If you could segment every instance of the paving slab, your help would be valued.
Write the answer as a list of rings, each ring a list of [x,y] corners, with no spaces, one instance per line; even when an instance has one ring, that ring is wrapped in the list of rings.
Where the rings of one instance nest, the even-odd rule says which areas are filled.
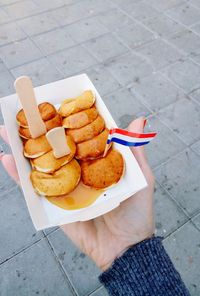
[[[38,15],[36,15],[17,21],[17,25],[29,36],[33,36],[34,35],[43,33],[47,31],[54,30],[52,29],[58,28],[58,23],[51,17],[50,13],[46,12]],[[52,1],[48,3],[51,3],[55,1]],[[45,1],[43,0],[44,1],[39,1],[41,2]]]
[[[94,65],[98,63],[97,62],[89,53],[86,49],[79,45],[74,47],[73,47],[54,54],[48,56],[49,60],[61,71],[65,74],[63,75],[69,76],[75,73],[79,72],[79,73],[83,71],[84,69],[89,68]]]
[[[36,232],[36,231],[33,225],[30,217],[28,211],[23,195],[20,189],[16,187],[8,193],[1,197],[0,198],[0,209],[1,207],[0,224],[4,226],[0,228],[0,236],[4,239],[4,243],[0,243],[0,263],[11,257],[23,249],[29,246],[43,237],[42,232]]]
[[[192,216],[200,211],[199,195],[200,189],[199,183],[200,167],[200,157],[191,150],[187,150],[172,159],[168,162],[164,164],[155,171],[156,179],[173,197],[188,214],[188,215]]]
[[[112,76],[104,66],[100,64],[97,65],[85,71],[94,84],[99,93],[103,96],[116,90],[120,88],[120,83],[113,77]]]
[[[133,51],[137,53],[144,59],[153,67],[154,71],[169,65],[183,58],[183,54],[172,46],[164,41],[160,39],[156,40],[143,46],[133,49],[135,50]]]
[[[162,14],[160,15],[159,13],[159,16],[145,20],[144,23],[151,31],[155,32],[158,36],[165,37],[169,35],[177,33],[185,28],[184,27],[184,26],[180,24],[166,16]]]
[[[200,24],[198,24],[200,23],[196,24],[190,27],[191,30],[198,34],[200,34]]]
[[[200,88],[198,88],[196,89],[189,94],[189,96],[193,98],[200,103]]]
[[[129,24],[122,27],[116,30],[116,34],[125,44],[131,48],[134,48],[142,45],[155,39],[155,35],[150,31],[143,26],[135,22],[136,23]]]
[[[77,249],[74,245],[60,229],[59,229],[49,235],[48,238],[52,246],[54,251],[58,257],[60,263],[61,263],[65,270],[76,291],[77,291],[80,296],[88,294],[96,289],[100,284],[98,280],[98,276],[100,273],[99,269],[96,266],[92,261]]]
[[[191,146],[191,147],[200,157],[200,140],[198,141]]]
[[[200,230],[200,214],[199,214],[195,216],[192,220],[196,227]]]
[[[118,28],[132,23],[133,21],[128,15],[119,9],[115,8],[116,9],[109,10],[105,12],[99,14],[97,17],[100,23],[101,23],[108,29],[112,31],[115,31],[117,27]]]
[[[85,18],[90,16],[90,13],[88,12],[86,7],[84,1],[83,1],[76,3],[71,3],[73,4],[69,5],[59,8],[55,9],[50,12],[50,15],[62,26],[70,24],[79,20],[84,17],[86,17]]]
[[[60,267],[52,254],[48,244],[44,238],[43,240],[27,249],[2,265],[0,267],[0,274],[1,280],[0,284],[1,296],[13,296],[17,295],[24,296],[43,295],[70,296],[75,295],[72,291]]]
[[[27,38],[28,39],[23,40],[1,47],[0,48],[0,57],[8,68],[10,69],[32,61],[38,59],[42,57],[42,53],[40,51],[36,46],[31,40]]]
[[[6,23],[10,21],[10,18],[6,12],[1,8],[0,9],[0,24],[2,24]]]
[[[30,76],[34,84],[34,86],[37,86],[52,82],[60,79],[64,78],[63,74],[56,69],[46,58],[43,58],[36,61],[14,68],[11,72],[15,78],[24,75]]]
[[[116,7],[115,3],[109,0],[103,0],[105,1],[99,0],[84,0],[83,3],[83,4],[86,8],[87,12],[91,15],[95,15],[99,13],[105,12],[111,9]]]
[[[195,6],[199,8],[200,8],[200,4],[199,0],[189,0],[189,4],[190,3]]]
[[[5,6],[4,9],[7,12],[11,19],[19,19],[27,17],[38,13],[42,11],[40,9],[33,1],[29,0],[23,0],[25,1],[21,1],[8,5]]]
[[[134,18],[139,21],[142,22],[143,22],[148,19],[158,16],[160,14],[158,10],[149,4],[148,1],[140,1],[135,3],[133,0],[132,2],[127,5],[125,5],[121,8],[123,9]]]
[[[0,98],[8,95],[14,93],[14,89],[13,85],[14,81],[14,78],[8,70],[7,69],[1,72],[0,73]]]
[[[189,30],[183,30],[171,36],[166,38],[169,42],[175,46],[180,50],[186,54],[189,55],[196,55],[200,53],[200,36],[194,33],[193,31]]]
[[[7,69],[5,65],[1,59],[0,60],[0,73],[6,71]]]
[[[200,271],[198,262],[200,261],[200,238],[199,231],[189,222],[186,224],[169,237],[164,241],[164,245],[174,264],[177,269],[181,274],[182,278],[189,290],[192,296],[198,296],[200,293],[199,279],[200,277]]]
[[[60,227],[55,226],[57,227],[51,227],[43,230],[44,235],[47,236],[51,233],[58,229]]]
[[[184,213],[171,198],[163,188],[161,188],[159,184],[156,184],[154,198],[154,207],[155,219],[156,235],[162,236],[165,237],[176,230],[177,229],[184,223],[188,220],[188,218]]]
[[[92,296],[108,296],[108,294],[107,290],[103,287],[100,288],[96,290],[96,291],[89,295]]]
[[[147,145],[145,149],[146,149],[147,154],[150,165],[154,168],[159,165],[160,165],[168,160],[173,156],[179,153],[184,150],[186,146],[185,145],[182,141],[178,139],[176,135],[159,120],[157,116],[153,116],[148,118],[148,122],[145,129],[145,132],[150,132],[155,131],[158,133],[156,138],[152,141],[150,145]],[[156,152],[156,158],[155,155],[155,150]]]
[[[36,45],[42,50],[44,54],[49,55],[60,51],[74,46],[76,45],[76,43],[71,37],[67,30],[64,28],[60,28],[52,31],[41,34],[33,37],[33,39]]]
[[[22,1],[20,0],[0,0],[0,6],[4,6],[17,2]]]
[[[137,118],[138,117],[142,116],[147,117],[150,113],[150,111],[132,94],[131,94],[130,90],[129,90],[125,88],[124,89],[118,90],[107,96],[103,98],[106,105],[110,111],[114,119],[119,127],[123,128],[127,128],[127,127],[132,120]],[[115,106],[115,108],[112,107]]]
[[[158,10],[162,12],[164,12],[169,9],[175,7],[180,4],[185,3],[185,0],[174,0],[162,1],[152,0],[148,0],[148,3]]]
[[[200,65],[197,64],[190,60],[186,59],[186,60],[179,61],[176,63],[162,70],[162,74],[163,73],[171,80],[184,90],[185,92],[189,93],[196,89],[200,87]]]
[[[194,24],[199,22],[200,16],[200,10],[197,9],[191,5],[185,2],[183,2],[183,3],[172,8],[165,13],[173,19],[187,26],[190,26]]]
[[[77,43],[81,43],[93,38],[97,37],[104,34],[108,32],[108,30],[99,22],[97,18],[93,17],[94,18],[88,18],[80,21],[68,26],[67,29],[68,32],[72,39],[74,39]]]
[[[193,54],[195,55],[191,55],[190,59],[191,57],[191,61],[192,60],[199,65],[200,65],[200,54]]]
[[[132,53],[129,53],[122,56],[111,59],[109,62],[105,63],[106,68],[110,71],[115,78],[123,85],[133,84],[139,80],[143,77],[147,76],[152,73],[152,66],[146,62],[144,58],[139,56]]]
[[[14,41],[19,41],[17,40],[25,39],[27,35],[18,27],[17,27],[15,23],[9,23],[7,24],[1,25],[0,30],[0,46],[10,43]]]
[[[43,10],[49,10],[50,8],[50,10],[60,7],[64,7],[62,6],[70,4],[80,1],[78,0],[55,0],[51,1],[47,0],[32,0]]]
[[[175,102],[181,98],[184,98],[185,96],[182,90],[181,90],[172,83],[169,81],[159,73],[153,73],[153,74],[143,78],[139,80],[135,83],[131,89],[132,93],[134,94],[144,102],[152,111],[156,112],[166,106],[174,102]]]
[[[127,6],[128,5],[132,4],[133,3],[137,3],[141,1],[142,0],[115,0],[115,2],[113,3],[115,3],[120,7],[122,8]]]
[[[84,44],[84,45],[92,55],[96,57],[97,60],[101,62],[105,62],[110,59],[116,56],[122,55],[128,51],[127,47],[123,45],[123,43],[118,40],[111,32],[107,34],[91,40],[85,43]]]
[[[191,100],[188,96],[179,100],[160,111],[158,115],[161,121],[163,122],[174,131],[181,140],[188,145],[190,145],[200,139],[200,135],[199,131],[200,127],[200,106]],[[187,116],[184,115],[187,114]]]

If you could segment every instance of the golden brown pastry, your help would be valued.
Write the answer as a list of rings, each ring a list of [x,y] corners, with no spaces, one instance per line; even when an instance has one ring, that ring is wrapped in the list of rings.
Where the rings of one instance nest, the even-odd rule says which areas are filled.
[[[28,158],[35,158],[40,156],[52,150],[52,149],[45,135],[43,135],[35,139],[31,139],[27,140],[24,146],[24,156]]]
[[[60,112],[61,116],[66,117],[70,115],[78,112],[89,108],[93,105],[95,101],[95,97],[92,91],[90,90],[86,90],[88,91],[85,91],[79,96],[75,98],[71,99],[67,99],[63,101],[59,109],[59,114]]]
[[[49,120],[54,117],[57,113],[57,112],[54,106],[51,104],[47,102],[45,102],[38,105],[38,108],[41,114],[42,119],[45,121]],[[21,109],[17,114],[16,118],[19,125],[23,127],[28,128],[28,124],[26,119],[25,114],[23,109]]]
[[[57,113],[54,117],[46,121],[45,122],[45,123],[47,130],[48,131],[56,127],[62,126],[62,116],[61,118],[60,114]]]
[[[66,136],[66,140],[68,145],[70,149],[70,154],[60,158],[55,158],[52,150],[37,158],[31,159],[31,161],[32,167],[38,171],[46,173],[51,173],[59,169],[64,165],[70,162],[73,158],[75,154],[76,150],[76,146],[71,136]]]
[[[83,184],[87,186],[97,189],[104,189],[113,185],[117,183],[123,175],[124,169],[124,161],[122,156],[121,153],[116,150],[111,149],[106,156],[107,157],[97,159],[95,160],[85,161],[81,162],[82,180]]]
[[[48,131],[56,127],[62,126],[62,117],[57,113],[54,117],[46,121],[45,122],[45,123],[47,130]],[[28,139],[32,138],[30,132],[29,128],[25,128],[21,126],[19,128],[19,134],[21,138]]]
[[[48,196],[56,196],[63,195],[69,193],[74,190],[77,185],[78,185],[81,175],[81,169],[79,163],[74,159],[67,164],[63,166],[52,174],[42,173],[44,172],[38,172],[37,170],[33,170],[31,173],[30,178],[33,186],[36,191],[37,192],[41,195]]]
[[[96,108],[94,107],[87,109],[71,115],[65,118],[63,118],[63,124],[62,122],[63,127],[73,129],[77,129],[82,127],[90,123],[96,119],[98,114],[98,112]]]
[[[77,129],[67,129],[66,133],[71,136],[75,142],[75,143],[79,143],[93,138],[99,134],[100,133],[101,133],[105,126],[105,123],[102,117],[99,115],[93,122],[81,128]]]
[[[94,138],[84,142],[77,144],[77,148],[75,157],[78,159],[82,160],[93,159],[100,157],[103,153],[105,149],[106,144],[109,132],[108,129],[105,129],[104,131]]]

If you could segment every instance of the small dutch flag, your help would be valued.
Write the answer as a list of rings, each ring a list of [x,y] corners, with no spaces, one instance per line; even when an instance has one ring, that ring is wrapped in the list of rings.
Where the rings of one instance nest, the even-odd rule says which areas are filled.
[[[110,129],[107,141],[107,144],[105,149],[104,156],[106,156],[110,142],[114,142],[125,146],[132,147],[142,146],[147,144],[154,139],[157,134],[158,133],[139,133],[129,132],[129,131],[117,128],[112,128],[114,129]],[[146,119],[144,124],[145,125],[146,123]]]

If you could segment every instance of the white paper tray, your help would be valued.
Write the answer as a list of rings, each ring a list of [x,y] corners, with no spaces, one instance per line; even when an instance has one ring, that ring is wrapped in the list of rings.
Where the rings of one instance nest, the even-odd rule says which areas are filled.
[[[129,148],[118,144],[114,144],[115,148],[121,152],[125,160],[126,166],[125,175],[117,185],[109,189],[100,196],[93,204],[85,208],[78,210],[64,210],[52,204],[45,197],[40,197],[35,193],[29,178],[31,167],[28,160],[22,155],[23,148],[21,140],[18,134],[18,127],[16,123],[16,115],[21,106],[18,98],[16,94],[14,94],[1,99],[1,108],[11,147],[15,160],[24,196],[34,225],[37,230],[44,229],[53,226],[79,221],[89,220],[108,212],[117,207],[121,202],[140,190],[147,186],[146,181],[140,168]],[[58,81],[35,88],[35,92],[38,104],[42,102],[47,101],[55,105],[60,104],[63,99],[75,97],[79,95],[85,90],[90,89],[94,91],[96,95],[96,105],[100,114],[102,115],[108,128],[116,127],[116,124],[96,89],[86,74],[82,74]]]

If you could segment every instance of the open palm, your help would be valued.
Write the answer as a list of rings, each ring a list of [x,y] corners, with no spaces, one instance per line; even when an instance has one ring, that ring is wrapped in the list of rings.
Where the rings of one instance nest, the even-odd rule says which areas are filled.
[[[61,228],[84,253],[91,257],[102,270],[107,269],[117,257],[121,255],[127,248],[147,238],[151,237],[154,231],[153,210],[154,177],[145,157],[144,147],[134,147],[132,151],[140,166],[146,178],[148,185],[147,187],[125,201],[121,203],[119,207],[104,215],[89,221],[83,222],[79,222],[63,225]],[[2,163],[10,175],[17,181],[18,179],[14,161],[10,155],[1,156]],[[138,132],[138,133],[143,132],[144,120],[141,118],[132,122],[129,126],[129,131]],[[7,141],[5,130],[1,128],[1,136]]]

